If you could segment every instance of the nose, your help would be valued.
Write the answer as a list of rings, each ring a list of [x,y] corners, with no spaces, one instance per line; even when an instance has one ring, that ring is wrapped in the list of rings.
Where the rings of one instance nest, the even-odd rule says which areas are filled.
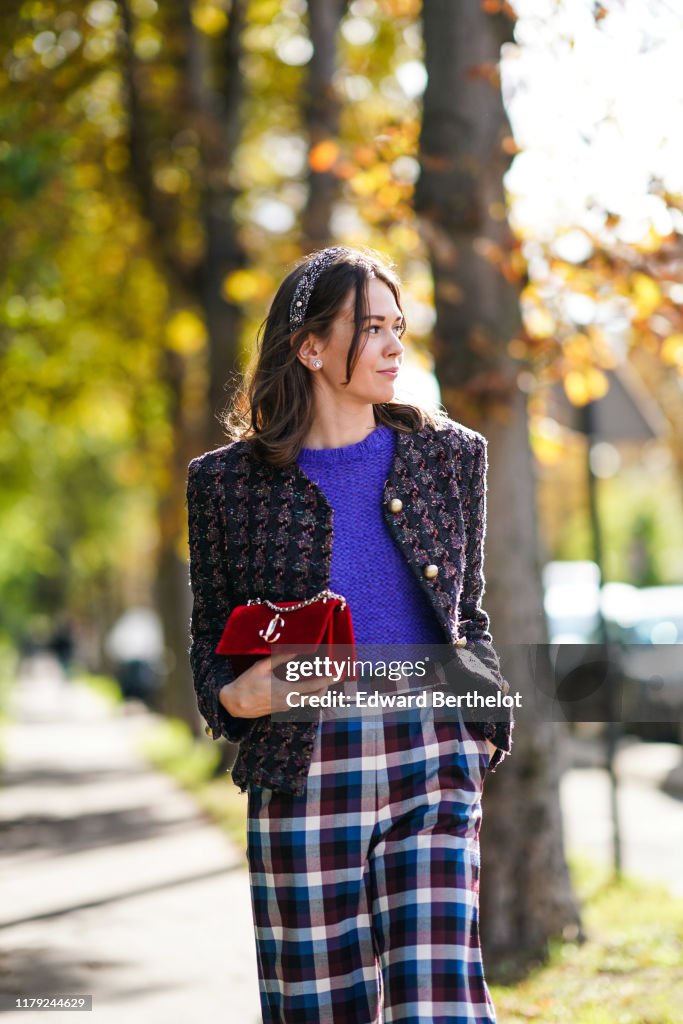
[[[392,333],[390,340],[386,348],[385,355],[389,357],[395,355],[401,355],[405,352],[405,347],[397,336]]]

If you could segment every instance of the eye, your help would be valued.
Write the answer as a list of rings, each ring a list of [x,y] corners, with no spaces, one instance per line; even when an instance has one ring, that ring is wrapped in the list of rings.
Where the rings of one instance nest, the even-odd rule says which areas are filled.
[[[404,321],[394,326],[391,330],[400,338],[404,334],[406,327],[405,321]],[[371,325],[368,329],[369,332],[376,331],[381,331],[382,329],[381,325]]]

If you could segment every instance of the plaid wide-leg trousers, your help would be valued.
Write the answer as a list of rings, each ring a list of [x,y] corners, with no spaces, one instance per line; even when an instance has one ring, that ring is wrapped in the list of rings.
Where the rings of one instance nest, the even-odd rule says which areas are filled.
[[[248,787],[248,857],[263,1024],[476,1024],[495,1024],[497,1015],[485,980],[479,934],[479,900],[481,799],[489,758],[487,743],[468,730],[460,714],[439,721],[431,709],[414,711],[410,717],[330,719],[321,721],[305,791],[300,797],[252,784]]]

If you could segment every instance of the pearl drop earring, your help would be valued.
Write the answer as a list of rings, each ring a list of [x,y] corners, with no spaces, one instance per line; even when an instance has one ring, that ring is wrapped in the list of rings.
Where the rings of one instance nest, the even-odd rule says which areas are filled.
[[[321,359],[319,358],[315,358],[312,362],[312,366],[317,369],[321,368],[323,364]]]

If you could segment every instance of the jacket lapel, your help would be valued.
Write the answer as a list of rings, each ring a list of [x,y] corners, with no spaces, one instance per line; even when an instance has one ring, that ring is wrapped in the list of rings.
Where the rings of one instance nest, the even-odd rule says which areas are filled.
[[[457,612],[464,571],[464,522],[460,506],[460,492],[456,477],[456,468],[450,462],[447,449],[432,429],[427,426],[423,431],[398,434],[396,456],[385,490],[384,518],[392,535],[415,575],[418,583],[431,603],[447,642],[453,642],[457,636]],[[402,501],[402,510],[392,514],[389,503],[394,497]],[[432,579],[424,575],[427,566],[437,566],[438,574]]]

